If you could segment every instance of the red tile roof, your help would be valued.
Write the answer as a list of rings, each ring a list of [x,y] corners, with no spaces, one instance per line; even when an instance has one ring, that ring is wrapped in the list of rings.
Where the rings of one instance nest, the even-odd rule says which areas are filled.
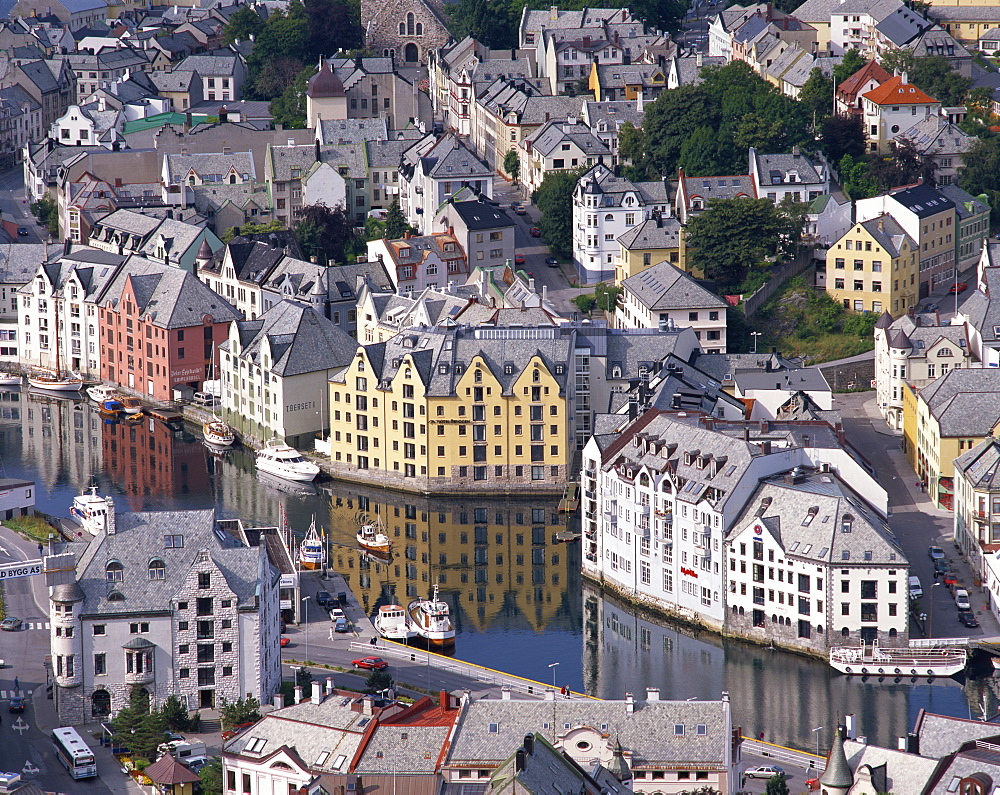
[[[894,76],[876,88],[863,95],[863,98],[881,106],[890,105],[938,104],[937,100],[931,97],[912,84],[904,83],[901,76]]]

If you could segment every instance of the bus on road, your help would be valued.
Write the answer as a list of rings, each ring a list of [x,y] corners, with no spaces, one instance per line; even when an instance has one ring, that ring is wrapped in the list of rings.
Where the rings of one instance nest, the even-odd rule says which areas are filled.
[[[79,779],[97,776],[97,768],[94,754],[92,750],[74,728],[67,727],[53,729],[52,738],[55,752],[59,760],[74,779]]]

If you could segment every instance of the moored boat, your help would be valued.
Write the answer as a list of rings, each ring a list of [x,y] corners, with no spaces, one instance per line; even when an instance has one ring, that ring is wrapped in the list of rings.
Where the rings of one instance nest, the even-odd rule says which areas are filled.
[[[299,546],[298,555],[299,563],[303,569],[312,570],[321,568],[326,562],[326,546],[316,527],[314,517],[309,529]]]
[[[0,371],[0,386],[19,386],[22,382],[22,376],[18,374],[14,374]]]
[[[96,403],[100,404],[117,394],[117,390],[115,387],[101,384],[90,387],[86,390],[87,396]]]
[[[256,464],[258,471],[265,472],[287,480],[302,482],[310,482],[314,480],[320,471],[317,465],[305,459],[298,451],[277,439],[272,439],[257,453]]]
[[[366,517],[362,518],[359,530],[356,536],[358,542],[361,547],[376,554],[387,555],[391,549],[391,542],[380,516],[376,515],[375,522],[368,521]]]
[[[119,396],[119,399],[122,405],[122,412],[128,415],[132,415],[141,414],[143,409],[142,403],[138,398],[129,396],[130,397]]]
[[[34,372],[28,374],[27,379],[30,386],[39,389],[64,392],[79,392],[84,386],[83,379],[73,375],[63,376],[54,372]]]
[[[94,536],[105,528],[105,519],[109,510],[113,510],[113,505],[110,505],[107,499],[98,495],[96,486],[91,486],[88,490],[74,498],[70,508],[71,517]]]
[[[447,603],[439,598],[438,586],[435,582],[431,599],[419,598],[411,601],[408,606],[407,611],[412,629],[431,646],[450,646],[454,644],[456,633],[450,617],[450,609]]]
[[[877,642],[853,647],[837,647],[830,649],[830,666],[844,674],[865,676],[924,677],[952,676],[964,670],[967,663],[967,647],[960,645],[925,645],[921,643],[904,647],[880,647]]]
[[[99,405],[100,412],[104,414],[117,415],[123,411],[123,405],[120,398],[116,395],[113,395],[102,401]]]
[[[404,643],[418,635],[410,625],[406,612],[401,605],[391,604],[380,607],[373,623],[375,630],[384,638]]]
[[[206,443],[210,445],[221,447],[227,447],[232,445],[235,441],[236,436],[234,430],[224,422],[218,419],[214,419],[203,424],[203,436]]]

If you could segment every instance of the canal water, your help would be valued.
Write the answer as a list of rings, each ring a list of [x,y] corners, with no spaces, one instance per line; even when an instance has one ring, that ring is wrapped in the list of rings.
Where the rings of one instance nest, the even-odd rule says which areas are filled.
[[[839,716],[855,713],[860,733],[891,748],[911,727],[919,709],[972,718],[996,712],[998,685],[992,680],[962,684],[950,679],[914,684],[860,680],[836,674],[822,662],[689,630],[626,607],[581,582],[578,543],[557,543],[554,535],[574,519],[558,512],[558,500],[496,498],[436,499],[328,481],[302,487],[255,475],[252,453],[242,448],[218,456],[204,448],[197,429],[172,427],[151,418],[135,424],[104,422],[91,404],[25,392],[0,392],[0,475],[36,480],[38,510],[67,517],[72,497],[91,484],[115,498],[119,511],[216,507],[220,514],[262,524],[278,524],[282,515],[293,529],[302,533],[313,519],[329,535],[332,563],[370,614],[381,605],[429,594],[434,582],[451,606],[458,633],[455,655],[462,659],[544,681],[612,699],[658,687],[664,699],[714,699],[729,691],[735,722],[745,733],[808,750],[827,747]],[[354,537],[359,525],[379,515],[393,540],[394,557],[386,564],[359,553]]]

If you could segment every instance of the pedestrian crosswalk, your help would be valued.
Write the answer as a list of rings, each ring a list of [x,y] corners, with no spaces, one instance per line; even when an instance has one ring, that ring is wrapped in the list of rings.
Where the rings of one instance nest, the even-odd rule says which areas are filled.
[[[25,622],[25,626],[27,629],[46,630],[50,630],[50,622],[45,622],[40,621],[36,622]]]
[[[24,697],[28,696],[27,695],[26,691],[22,689],[14,690],[4,690],[0,689],[0,700],[6,700],[16,696]]]

